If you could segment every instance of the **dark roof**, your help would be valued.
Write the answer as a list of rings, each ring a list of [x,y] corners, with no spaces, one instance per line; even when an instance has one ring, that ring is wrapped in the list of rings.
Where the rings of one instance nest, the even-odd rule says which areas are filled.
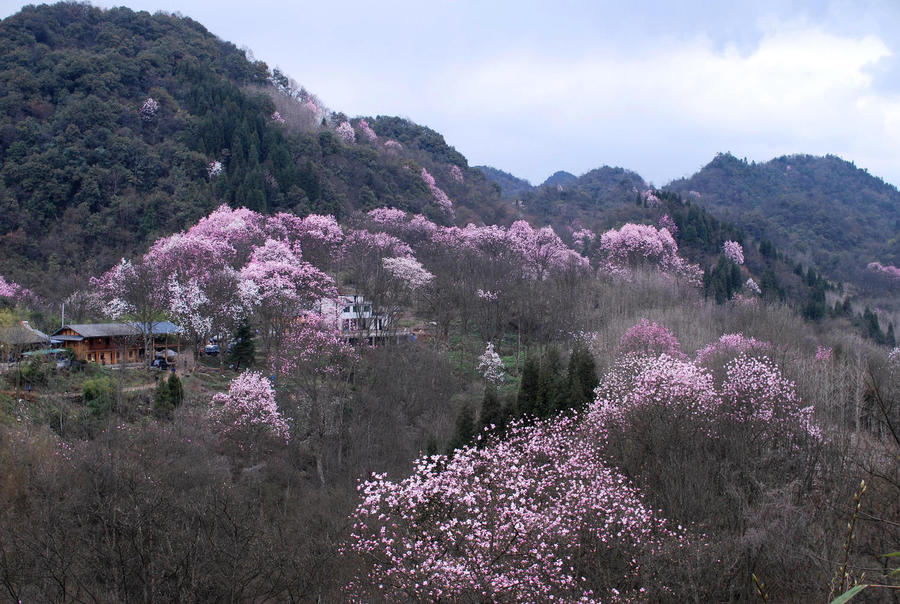
[[[0,342],[9,345],[21,346],[30,345],[48,345],[51,339],[44,333],[30,326],[27,321],[23,321],[16,325],[5,327],[0,327]]]
[[[182,328],[169,321],[152,322],[152,333],[155,335],[178,334],[182,333]],[[138,328],[138,323],[134,325]]]
[[[53,334],[54,339],[64,340],[65,339],[74,340],[78,336],[63,336],[57,334],[66,329],[70,329],[83,338],[100,337],[119,337],[140,335],[143,331],[140,323],[97,323],[95,324],[69,324],[62,327]],[[182,332],[180,327],[169,321],[152,322],[152,333],[156,335],[177,334]]]
[[[118,337],[139,335],[140,331],[136,326],[126,323],[97,323],[95,324],[73,324],[65,325],[53,333],[53,337],[59,339],[57,336],[63,330],[68,329],[73,331],[84,338],[99,337]]]

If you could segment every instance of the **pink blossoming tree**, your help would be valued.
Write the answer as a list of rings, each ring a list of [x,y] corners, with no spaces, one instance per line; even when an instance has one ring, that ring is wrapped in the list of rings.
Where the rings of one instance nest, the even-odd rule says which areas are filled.
[[[334,444],[337,450],[336,458],[340,459],[340,438],[343,427],[344,407],[348,394],[347,379],[359,358],[355,350],[342,339],[335,317],[310,312],[304,314],[287,333],[278,352],[272,357],[271,368],[284,386],[285,404],[294,419],[294,426],[297,440],[305,445],[315,458],[318,477],[324,487],[326,480],[325,455],[328,446]]]
[[[678,247],[670,232],[665,229],[657,229],[652,226],[627,223],[618,230],[612,229],[601,235],[601,249],[605,255],[604,268],[613,275],[628,276],[631,271],[643,268],[653,268],[670,275],[685,279],[688,283],[699,284],[702,271],[695,265],[691,265],[677,255]]]
[[[365,139],[371,142],[375,142],[378,140],[378,136],[365,119],[360,119],[357,125],[357,127]]]
[[[354,525],[345,553],[358,557],[364,569],[350,584],[348,596],[364,600],[397,601],[626,601],[641,594],[641,559],[677,537],[620,474],[605,464],[597,438],[574,419],[569,418],[529,427],[513,426],[504,439],[480,448],[459,448],[451,460],[441,456],[419,458],[410,477],[397,483],[378,473],[359,487],[364,499],[353,514]]]
[[[677,358],[684,357],[679,342],[668,328],[655,322],[650,322],[645,318],[625,332],[620,340],[618,351],[625,354],[630,353],[636,353],[654,356],[664,354]]]
[[[787,480],[802,480],[821,443],[822,433],[812,418],[812,408],[802,405],[793,385],[768,358],[739,355],[728,362],[719,376],[695,363],[663,355],[657,357],[630,354],[620,358],[600,383],[596,401],[589,409],[588,418],[600,436],[610,460],[650,492],[668,517],[683,523],[715,518],[730,525],[741,521],[736,509],[756,505],[759,488],[777,488]]]
[[[0,275],[0,297],[6,298],[14,300],[18,299],[24,289],[18,284],[11,281],[6,281],[2,275]]]
[[[668,230],[673,237],[677,234],[679,229],[673,219],[668,214],[664,214],[658,221],[658,226],[660,229],[664,229]]]
[[[743,248],[739,243],[730,240],[724,242],[722,249],[725,257],[738,265],[743,265],[744,259]]]
[[[230,382],[228,392],[214,395],[210,405],[209,416],[217,432],[236,444],[240,450],[258,456],[267,442],[279,442],[285,445],[290,439],[290,431],[286,421],[278,409],[273,388],[270,381],[257,372],[245,371]]]
[[[149,96],[144,102],[139,110],[142,120],[149,122],[153,120],[157,113],[159,108],[159,103]]]
[[[351,144],[355,143],[355,132],[352,126],[349,122],[345,121],[339,124],[335,129],[335,132],[342,141],[347,144]]]
[[[241,269],[241,277],[254,283],[259,290],[259,305],[257,311],[263,326],[263,341],[268,352],[277,347],[289,324],[299,317],[304,309],[325,298],[337,298],[337,292],[333,279],[310,264],[300,260],[285,242],[269,239],[261,246],[253,249],[249,262]]]
[[[397,141],[392,139],[385,141],[384,146],[385,150],[394,155],[398,153],[403,150],[403,145]]]
[[[486,345],[484,352],[478,358],[477,370],[483,377],[487,383],[495,385],[502,383],[504,379],[505,368],[502,360],[495,350],[492,341]]]
[[[148,365],[153,358],[152,349],[152,328],[154,323],[168,308],[167,284],[164,277],[152,263],[144,262],[136,265],[123,258],[120,263],[114,266],[98,278],[91,278],[91,285],[102,313],[111,319],[130,321],[141,331],[145,353],[145,361]]]
[[[433,176],[428,172],[426,168],[422,167],[421,170],[421,177],[428,187],[436,204],[449,216],[454,216],[453,203],[444,191],[436,185],[436,182]]]

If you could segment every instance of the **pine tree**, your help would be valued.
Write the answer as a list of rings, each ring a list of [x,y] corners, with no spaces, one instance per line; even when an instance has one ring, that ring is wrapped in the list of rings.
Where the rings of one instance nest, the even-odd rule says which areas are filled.
[[[566,409],[582,409],[593,400],[594,390],[599,383],[596,372],[596,364],[592,354],[584,343],[578,342],[573,349],[569,362],[567,374],[567,381],[568,395]]]
[[[540,380],[540,368],[537,359],[533,356],[529,356],[524,364],[520,386],[517,399],[517,414],[520,416],[536,416],[538,404],[538,392]]]
[[[490,384],[486,387],[478,422],[478,433],[484,435],[485,431],[494,432],[502,431],[504,424],[503,410],[500,404],[495,387]]]
[[[429,433],[428,438],[426,444],[426,455],[429,456],[436,455],[438,452],[438,443],[436,438],[434,434]]]
[[[455,432],[448,445],[447,450],[447,455],[452,455],[455,450],[471,444],[474,439],[476,432],[474,413],[470,405],[467,402],[462,408],[457,418]]]
[[[183,403],[184,397],[184,389],[181,381],[176,374],[172,373],[167,381],[169,393],[169,398],[175,409]]]
[[[548,418],[559,409],[566,394],[565,381],[561,374],[561,363],[559,351],[555,348],[550,348],[544,358],[540,369],[535,414],[539,418]]]
[[[172,393],[169,385],[169,381],[165,379],[160,379],[158,383],[154,394],[153,411],[155,416],[161,419],[172,419],[175,407],[172,397]]]
[[[252,332],[248,323],[244,320],[234,334],[233,340],[234,344],[229,355],[229,363],[233,365],[236,370],[241,367],[248,368],[253,365],[255,358],[255,346]]]

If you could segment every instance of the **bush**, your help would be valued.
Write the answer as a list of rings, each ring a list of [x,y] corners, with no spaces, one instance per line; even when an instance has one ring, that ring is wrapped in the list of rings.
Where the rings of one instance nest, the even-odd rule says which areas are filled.
[[[104,377],[98,377],[85,380],[82,384],[82,398],[84,402],[94,415],[98,417],[105,417],[110,413],[115,396],[115,389],[111,379]]]
[[[21,377],[24,383],[32,385],[45,384],[50,370],[49,363],[43,358],[34,357],[23,364],[21,371]]]

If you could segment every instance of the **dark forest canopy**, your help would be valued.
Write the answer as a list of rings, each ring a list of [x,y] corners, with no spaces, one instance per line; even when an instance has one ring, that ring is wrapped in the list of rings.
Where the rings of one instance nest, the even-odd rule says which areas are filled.
[[[0,23],[0,253],[4,273],[25,282],[38,270],[58,277],[76,268],[94,270],[108,266],[123,254],[142,249],[156,236],[182,229],[222,203],[264,212],[285,211],[341,215],[387,205],[438,216],[420,172],[424,167],[456,204],[457,219],[505,220],[496,189],[478,172],[467,170],[467,160],[433,131],[400,118],[380,117],[370,121],[381,138],[377,143],[359,136],[354,144],[342,143],[334,130],[347,116],[317,107],[316,122],[297,128],[302,98],[277,92],[277,80],[264,63],[249,61],[242,50],[219,39],[193,20],[164,13],[134,12],[125,8],[102,10],[81,3],[26,8]],[[466,171],[462,183],[448,177],[452,165]],[[221,162],[221,174],[213,176],[210,171],[213,162]],[[400,146],[385,150],[382,141],[397,140]],[[286,114],[287,122],[272,119],[276,109]],[[148,97],[156,104],[142,112]]]
[[[755,237],[766,237],[793,255],[806,257],[821,270],[836,278],[857,280],[869,262],[879,262],[888,265],[900,265],[900,191],[851,163],[834,156],[818,157],[807,155],[782,156],[764,163],[748,163],[729,154],[720,154],[693,177],[672,182],[665,188],[693,198],[718,215],[741,224]]]

